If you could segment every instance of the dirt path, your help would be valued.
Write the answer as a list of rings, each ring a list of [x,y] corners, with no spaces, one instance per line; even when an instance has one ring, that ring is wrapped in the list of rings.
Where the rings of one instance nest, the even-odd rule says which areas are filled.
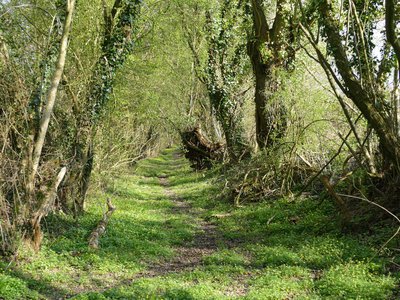
[[[193,241],[189,244],[175,248],[176,254],[174,258],[170,260],[166,260],[150,265],[146,271],[139,274],[135,279],[162,276],[171,273],[177,273],[185,271],[190,271],[202,265],[203,257],[210,255],[218,249],[218,244],[223,239],[220,234],[219,234],[215,225],[200,218],[199,214],[193,209],[187,201],[178,197],[169,187],[169,182],[166,176],[159,176],[160,184],[165,188],[165,195],[169,197],[173,202],[174,206],[171,211],[174,214],[183,214],[190,215],[192,219],[196,222],[199,233],[194,237]]]
[[[201,268],[204,264],[204,258],[222,249],[229,249],[237,247],[239,242],[230,240],[224,237],[215,224],[201,216],[201,213],[187,201],[174,192],[170,185],[169,179],[167,175],[159,175],[157,178],[165,196],[173,203],[173,207],[169,211],[170,216],[176,216],[180,215],[189,218],[196,228],[196,232],[192,240],[180,246],[174,248],[174,256],[169,259],[163,259],[156,262],[149,263],[144,271],[138,273],[132,278],[121,281],[117,287],[131,285],[140,280],[161,277],[166,277],[172,274],[177,274],[191,272],[198,268]],[[252,275],[246,273],[235,277],[236,284],[224,290],[225,296],[232,297],[242,296],[246,295],[249,289],[247,281]],[[181,159],[180,154],[174,153],[172,157],[175,161]]]
[[[177,273],[190,272],[203,265],[203,259],[208,256],[216,252],[222,248],[232,249],[238,246],[241,242],[226,239],[218,230],[217,226],[201,217],[200,213],[189,204],[186,200],[179,197],[170,187],[168,176],[162,175],[158,177],[160,185],[164,188],[164,194],[175,204],[171,210],[171,214],[183,214],[189,216],[196,225],[198,232],[190,243],[175,248],[175,255],[172,259],[160,261],[149,265],[146,271],[140,273],[136,275],[133,281],[145,278],[152,278]],[[252,275],[248,272],[235,278],[236,284],[225,290],[224,295],[230,297],[244,296],[248,293],[249,287],[247,281]],[[179,154],[174,153],[173,159],[180,159]]]

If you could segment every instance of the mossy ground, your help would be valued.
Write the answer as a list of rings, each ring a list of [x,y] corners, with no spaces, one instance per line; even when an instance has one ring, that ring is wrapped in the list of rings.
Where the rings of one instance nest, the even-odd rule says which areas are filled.
[[[76,220],[64,215],[54,215],[47,218],[45,223],[46,235],[42,251],[37,254],[22,250],[17,263],[1,264],[4,270],[0,272],[0,299],[224,299],[396,299],[395,291],[399,283],[399,275],[391,272],[388,258],[378,256],[375,247],[380,246],[370,242],[380,239],[374,236],[367,239],[341,233],[335,210],[327,200],[319,205],[319,200],[307,199],[298,200],[284,199],[247,205],[241,208],[235,208],[229,203],[220,199],[221,186],[214,184],[212,172],[193,172],[186,161],[173,149],[168,149],[160,157],[144,160],[133,170],[116,178],[114,185],[105,192],[92,192],[86,215]],[[212,243],[206,243],[205,248],[214,245],[190,266],[175,264],[173,269],[168,267],[168,262],[173,261],[177,262],[184,253],[198,253],[178,250],[201,246],[195,238],[202,234],[202,225],[206,224],[215,231]],[[101,238],[99,250],[89,250],[86,239],[104,211],[106,197],[111,198],[117,209],[111,219],[105,235]],[[186,209],[177,209],[177,200],[188,203]],[[167,177],[168,187],[163,185],[159,177]],[[157,266],[164,266],[162,271],[157,272]]]

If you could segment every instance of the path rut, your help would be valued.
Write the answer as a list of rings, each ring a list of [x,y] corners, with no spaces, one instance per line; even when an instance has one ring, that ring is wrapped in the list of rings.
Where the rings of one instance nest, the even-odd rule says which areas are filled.
[[[171,211],[174,214],[183,214],[190,215],[197,223],[197,228],[199,232],[194,238],[192,242],[188,244],[175,248],[176,255],[171,260],[164,260],[154,264],[150,265],[146,271],[139,274],[136,278],[154,277],[166,275],[170,273],[177,273],[186,271],[190,271],[201,265],[204,257],[210,255],[218,250],[218,243],[222,242],[222,237],[219,233],[215,225],[200,218],[199,213],[196,212],[188,202],[182,199],[169,188],[168,176],[160,176],[159,179],[160,183],[164,188],[165,195],[169,197],[174,204],[174,206]]]

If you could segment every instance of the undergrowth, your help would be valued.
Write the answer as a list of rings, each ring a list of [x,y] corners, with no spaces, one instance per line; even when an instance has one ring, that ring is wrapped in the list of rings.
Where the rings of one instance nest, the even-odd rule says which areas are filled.
[[[248,299],[396,299],[396,288],[399,284],[399,275],[393,266],[390,248],[394,248],[396,241],[392,242],[384,254],[378,252],[379,247],[392,233],[390,227],[380,227],[371,233],[343,233],[340,228],[340,219],[335,208],[330,201],[307,197],[298,199],[282,198],[274,200],[262,199],[257,203],[245,203],[240,207],[234,207],[231,198],[220,199],[223,186],[215,180],[217,171],[193,172],[175,149],[168,149],[161,156],[143,161],[135,168],[120,174],[105,191],[92,191],[86,215],[75,220],[62,214],[56,214],[48,217],[45,222],[46,234],[42,250],[37,254],[21,249],[19,257],[11,263],[3,262],[0,274],[0,298],[8,300],[19,299]],[[190,247],[200,230],[198,217],[217,227],[218,248],[192,268],[147,277],[145,272],[156,263],[166,263],[178,254],[179,247]],[[87,245],[87,238],[104,211],[106,197],[111,198],[117,209],[111,219],[105,235],[100,239],[100,250],[90,250]],[[190,203],[190,212],[179,212],[174,209],[174,201],[167,195],[159,177],[167,177],[169,189],[179,198]]]

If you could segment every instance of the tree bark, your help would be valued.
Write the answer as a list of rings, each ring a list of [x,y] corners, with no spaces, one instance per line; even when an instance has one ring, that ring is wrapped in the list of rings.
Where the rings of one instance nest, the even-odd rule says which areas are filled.
[[[272,71],[267,69],[269,68],[262,63],[256,62],[252,65],[255,66],[255,76],[256,80],[255,95],[255,103],[256,135],[257,143],[260,149],[264,149],[273,145],[275,141],[276,141],[283,137],[286,131],[287,124],[286,117],[286,111],[285,104],[279,99],[274,98],[274,94],[279,90],[279,84],[272,74]]]
[[[248,147],[244,141],[243,133],[244,133],[241,114],[240,110],[233,108],[231,104],[233,100],[227,98],[223,91],[212,87],[208,87],[209,91],[209,95],[213,109],[216,115],[216,118],[221,126],[223,132],[225,137],[226,144],[226,148],[229,156],[231,160],[237,161],[245,157],[250,153]]]
[[[392,46],[396,55],[400,70],[400,40],[398,36],[396,34],[396,29],[395,8],[395,1],[393,0],[385,0],[385,18],[387,38],[388,41]]]
[[[77,179],[77,183],[76,181],[78,191],[74,200],[74,211],[75,215],[79,215],[83,213],[85,208],[85,201],[89,187],[90,180],[93,168],[94,160],[94,147],[92,141],[88,146],[87,152],[85,154],[81,162],[80,167],[81,165],[80,175]]]
[[[32,239],[32,243],[34,250],[39,251],[42,240],[41,223],[42,218],[46,216],[53,209],[55,200],[57,195],[58,188],[64,178],[67,171],[66,167],[63,167],[58,174],[52,186],[49,190],[45,199],[38,210],[34,214],[31,220],[31,224],[33,232],[31,237]]]
[[[225,138],[227,152],[230,160],[237,161],[250,155],[250,150],[247,144],[244,132],[242,113],[242,103],[234,96],[235,87],[235,83],[231,83],[233,78],[235,82],[237,76],[241,71],[240,61],[242,61],[243,47],[234,43],[230,43],[227,32],[229,29],[224,30],[216,26],[216,22],[210,11],[206,11],[206,22],[208,49],[207,65],[204,67],[201,64],[201,58],[195,45],[195,40],[186,24],[184,24],[184,28],[189,48],[192,53],[196,75],[201,82],[205,84],[211,104],[210,111],[214,128],[217,136],[220,136],[219,128],[215,125],[215,120],[219,123]],[[222,6],[220,19],[228,18],[230,8],[229,1],[225,1]],[[228,47],[234,47],[234,54],[228,55]],[[204,68],[204,75],[196,70]]]
[[[279,89],[279,84],[274,71],[283,67],[294,57],[294,53],[288,44],[288,40],[292,30],[287,21],[288,18],[285,6],[290,2],[286,0],[277,0],[277,10],[273,26],[269,28],[261,0],[252,0],[253,22],[253,31],[254,37],[249,37],[248,46],[248,54],[251,60],[256,81],[255,88],[255,107],[256,137],[257,143],[260,149],[264,149],[273,145],[275,141],[283,137],[286,131],[287,124],[285,104],[279,99],[274,99],[274,96]],[[288,52],[288,58],[282,59],[281,51]]]
[[[182,142],[184,146],[185,150],[185,157],[192,163],[192,167],[199,170],[212,167],[212,161],[217,162],[222,161],[224,149],[224,146],[218,143],[213,143],[204,135],[199,127],[194,127],[196,128],[185,131],[181,133]]]

